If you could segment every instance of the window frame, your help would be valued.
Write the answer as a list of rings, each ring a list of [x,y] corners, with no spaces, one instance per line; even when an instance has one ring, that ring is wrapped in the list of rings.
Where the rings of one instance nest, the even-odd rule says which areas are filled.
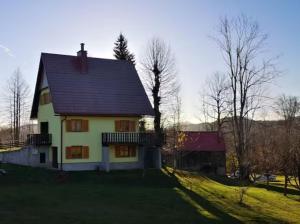
[[[115,120],[115,131],[118,132],[136,132],[136,121],[134,120]]]
[[[68,119],[70,120],[66,120],[66,132],[88,132],[89,130],[89,120],[87,119]]]
[[[46,105],[51,103],[52,101],[51,95],[50,92],[44,92],[40,94],[39,106],[40,105]]]
[[[114,148],[114,154],[115,158],[135,158],[137,155],[137,146],[135,145],[115,145]]]
[[[70,146],[66,147],[66,151],[65,156],[66,159],[89,159],[89,146],[76,145],[74,146]],[[76,156],[73,155],[75,154],[72,154],[75,150],[79,150],[78,155]]]

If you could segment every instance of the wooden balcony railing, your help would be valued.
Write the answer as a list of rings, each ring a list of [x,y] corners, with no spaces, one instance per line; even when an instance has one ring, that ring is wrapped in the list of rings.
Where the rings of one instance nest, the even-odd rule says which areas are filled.
[[[102,133],[102,143],[103,145],[114,144],[130,144],[149,145],[160,145],[162,141],[157,141],[157,139],[155,135],[155,133],[146,133],[126,132],[114,132],[112,133]]]
[[[31,134],[27,135],[27,144],[30,145],[40,146],[43,145],[51,145],[52,143],[52,135],[50,134]]]

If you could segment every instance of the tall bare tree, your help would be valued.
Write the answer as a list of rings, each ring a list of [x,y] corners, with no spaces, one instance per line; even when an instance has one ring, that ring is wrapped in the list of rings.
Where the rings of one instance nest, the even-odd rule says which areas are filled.
[[[299,180],[300,174],[300,146],[299,129],[298,124],[296,119],[299,114],[300,110],[300,102],[298,98],[294,96],[289,96],[283,95],[279,97],[276,103],[276,112],[283,118],[284,122],[284,132],[281,136],[279,145],[281,146],[278,151],[280,155],[280,167],[284,174],[285,178],[285,188],[284,195],[288,194],[287,193],[287,185],[290,178],[288,177],[291,173],[294,178],[296,187],[300,188]]]
[[[265,60],[261,58],[267,39],[267,35],[260,30],[258,23],[253,21],[245,16],[240,16],[231,20],[225,17],[221,19],[220,24],[216,38],[214,38],[221,50],[226,66],[226,73],[230,83],[229,90],[230,88],[232,126],[235,148],[239,163],[239,167],[242,179],[249,179],[249,169],[250,165],[247,157],[249,152],[250,134],[252,126],[252,120],[263,99],[266,86],[273,80],[278,73],[272,59]]]
[[[20,69],[17,69],[12,75],[7,82],[7,86],[4,94],[6,99],[8,112],[7,117],[10,119],[8,120],[11,132],[11,139],[14,143],[18,143],[20,139],[20,132],[21,126],[25,121],[29,119],[28,113],[29,107],[28,99],[30,91],[29,92],[29,87],[23,78]]]
[[[162,116],[162,107],[168,104],[170,99],[179,88],[178,82],[176,76],[175,62],[174,57],[169,46],[165,44],[165,42],[157,38],[153,38],[153,39],[149,41],[144,57],[141,64],[145,74],[144,81],[147,89],[151,93],[155,116],[154,119],[154,129],[156,134],[160,139],[162,132],[161,120]]]
[[[177,166],[177,156],[178,152],[177,151],[179,147],[179,134],[181,130],[182,112],[182,100],[180,94],[179,89],[178,87],[178,91],[176,91],[173,97],[173,101],[171,105],[171,109],[170,113],[172,122],[171,129],[170,138],[171,136],[171,146],[173,153],[173,170],[175,173]]]
[[[228,114],[228,99],[227,92],[229,88],[229,84],[226,78],[228,78],[226,76],[221,74],[222,73],[214,73],[213,75],[208,77],[204,85],[205,93],[203,93],[202,99],[202,103],[204,108],[203,110],[204,116],[208,116],[212,120],[215,127],[214,129],[218,131],[219,134],[221,134],[222,127]]]

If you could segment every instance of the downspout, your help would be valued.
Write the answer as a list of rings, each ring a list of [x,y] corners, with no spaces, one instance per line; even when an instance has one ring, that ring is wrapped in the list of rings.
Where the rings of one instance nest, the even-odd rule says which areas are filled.
[[[66,116],[62,119],[61,120],[61,140],[60,144],[61,142],[60,147],[60,158],[61,156],[60,161],[60,170],[63,171],[63,123],[66,119],[67,118]]]

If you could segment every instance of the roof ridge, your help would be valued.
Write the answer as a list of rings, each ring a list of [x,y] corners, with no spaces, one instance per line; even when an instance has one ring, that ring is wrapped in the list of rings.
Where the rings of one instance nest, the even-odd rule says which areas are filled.
[[[126,60],[122,60],[111,58],[107,58],[91,57],[89,56],[86,58],[91,59],[97,59],[111,61],[123,63],[128,63],[132,64],[130,62]],[[74,55],[61,54],[55,53],[41,52],[41,55],[48,55],[63,56],[78,58],[76,57],[78,56]]]

